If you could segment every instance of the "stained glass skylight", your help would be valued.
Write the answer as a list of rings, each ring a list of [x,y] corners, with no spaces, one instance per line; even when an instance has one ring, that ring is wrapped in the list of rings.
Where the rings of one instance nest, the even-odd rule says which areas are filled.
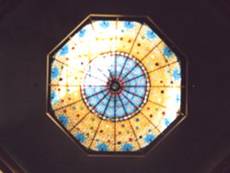
[[[91,15],[79,26],[60,44],[48,55],[49,61],[48,100],[48,114],[52,116],[64,129],[73,138],[87,151],[94,151],[99,153],[124,152],[129,152],[140,151],[151,146],[156,141],[169,129],[176,125],[184,116],[184,93],[183,62],[178,58],[178,54],[166,42],[163,36],[155,26],[145,18],[141,18],[122,16],[99,16]]]

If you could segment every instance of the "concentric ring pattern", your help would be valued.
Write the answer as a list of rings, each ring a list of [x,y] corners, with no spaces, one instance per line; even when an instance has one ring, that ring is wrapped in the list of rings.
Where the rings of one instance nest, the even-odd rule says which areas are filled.
[[[175,121],[181,111],[181,94],[182,90],[181,77],[181,65],[176,55],[165,43],[154,30],[146,24],[139,21],[131,20],[113,19],[109,18],[104,20],[99,19],[91,20],[79,28],[60,48],[52,57],[50,68],[49,92],[51,109],[57,119],[68,132],[84,147],[89,150],[104,152],[128,152],[137,151],[149,145],[158,138],[161,133]]]
[[[83,81],[82,90],[82,94],[85,102],[88,107],[96,114],[102,118],[114,121],[119,121],[127,119],[131,117],[137,113],[142,107],[146,101],[148,93],[149,87],[148,77],[146,72],[139,62],[135,61],[135,58],[130,58],[128,54],[122,53],[112,52],[106,54],[100,55],[91,62],[90,63],[85,77]]]

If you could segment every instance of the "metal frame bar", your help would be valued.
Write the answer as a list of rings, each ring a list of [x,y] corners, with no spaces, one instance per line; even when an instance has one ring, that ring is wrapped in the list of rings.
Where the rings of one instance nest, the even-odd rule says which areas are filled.
[[[1,170],[5,173],[22,173],[24,172],[22,168],[23,167],[20,167],[18,163],[13,159],[7,151],[0,147],[0,170]]]

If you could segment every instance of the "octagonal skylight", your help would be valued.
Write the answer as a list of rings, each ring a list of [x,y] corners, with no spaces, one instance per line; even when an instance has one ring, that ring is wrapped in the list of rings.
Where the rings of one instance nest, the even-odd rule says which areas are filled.
[[[159,31],[147,18],[140,17],[118,16],[99,16],[91,15],[79,26],[60,44],[49,54],[48,107],[48,112],[62,127],[73,139],[87,151],[93,151],[97,153],[105,153],[138,152],[150,147],[169,129],[176,125],[184,116],[184,93],[183,62],[178,58],[178,54],[166,43],[167,39]]]

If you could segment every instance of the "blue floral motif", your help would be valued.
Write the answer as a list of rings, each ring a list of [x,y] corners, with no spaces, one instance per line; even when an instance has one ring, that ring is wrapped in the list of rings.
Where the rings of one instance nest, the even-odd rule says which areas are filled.
[[[57,77],[59,74],[59,69],[57,67],[53,67],[51,70],[51,78],[53,79],[57,78]]]
[[[176,96],[176,99],[177,103],[180,102],[181,98],[179,94]]]
[[[165,117],[164,122],[166,127],[168,127],[170,125],[170,121],[166,118]]]
[[[61,48],[60,53],[60,55],[66,55],[68,53],[69,49],[67,45],[65,45]]]
[[[169,47],[164,47],[163,50],[163,54],[166,58],[170,58],[171,57],[173,53]]]
[[[132,29],[134,27],[134,23],[129,21],[125,21],[124,23],[124,27],[128,29]]]
[[[175,70],[174,68],[173,74],[173,78],[176,80],[180,80],[181,79],[181,75],[180,70],[176,68]]]
[[[98,151],[108,151],[108,145],[104,143],[100,143],[102,144],[98,144],[97,147]]]
[[[151,30],[148,30],[146,33],[147,38],[151,40],[155,39],[157,35],[156,34],[156,33]]]
[[[54,104],[58,101],[58,97],[55,91],[51,91],[50,95],[51,103]]]
[[[81,143],[82,143],[86,140],[86,136],[82,133],[78,132],[75,136],[76,139]]]
[[[148,134],[144,137],[144,141],[147,143],[151,143],[155,138],[156,137],[152,134]]]
[[[86,31],[86,29],[81,29],[79,32],[79,37],[83,37],[85,35]]]
[[[121,150],[125,152],[132,151],[133,149],[133,145],[129,143],[125,143],[122,147]]]
[[[104,29],[109,27],[109,22],[107,21],[101,21],[100,24],[101,27],[104,28]]]
[[[64,126],[66,127],[68,123],[69,122],[68,117],[67,117],[64,115],[60,115],[58,118],[59,122]]]

